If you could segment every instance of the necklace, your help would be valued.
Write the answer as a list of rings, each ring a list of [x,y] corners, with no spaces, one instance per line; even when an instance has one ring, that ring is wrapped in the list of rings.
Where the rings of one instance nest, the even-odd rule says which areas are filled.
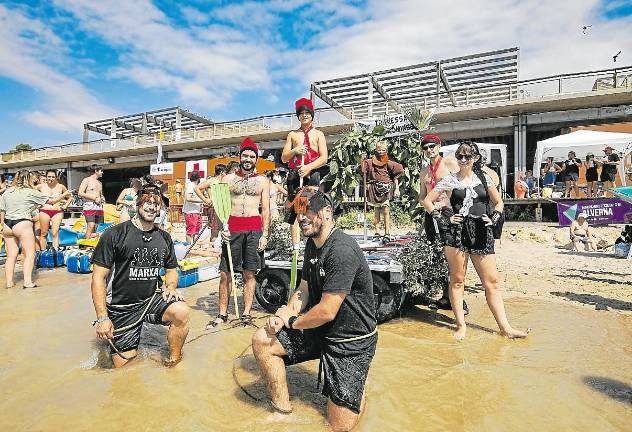
[[[139,226],[138,219],[136,215],[132,220],[132,224],[138,229],[142,232],[142,238],[144,242],[148,242],[152,241],[152,236],[145,234],[149,231],[143,229],[142,226]]]

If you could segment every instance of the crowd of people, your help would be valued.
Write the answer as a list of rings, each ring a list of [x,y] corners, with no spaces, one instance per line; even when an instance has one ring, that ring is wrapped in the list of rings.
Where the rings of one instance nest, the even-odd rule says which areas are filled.
[[[322,186],[327,170],[327,147],[324,134],[313,126],[314,108],[310,99],[300,99],[294,104],[301,128],[289,134],[281,158],[290,167],[284,182],[279,170],[260,174],[256,169],[260,147],[248,137],[241,143],[238,163],[216,166],[213,175],[202,180],[199,172],[192,172],[186,185],[176,182],[174,202],[183,204],[187,241],[195,243],[202,229],[202,213],[207,211],[212,236],[222,238],[218,313],[206,328],[222,326],[227,322],[233,272],[241,272],[244,282],[243,307],[237,317],[245,324],[251,324],[256,272],[264,266],[263,253],[268,245],[271,218],[279,217],[278,207],[284,202],[284,221],[291,226],[293,248],[297,250],[301,235],[307,238],[300,281],[286,305],[280,307],[252,337],[253,353],[271,393],[271,404],[277,418],[291,414],[285,366],[320,358],[328,421],[335,430],[350,430],[356,425],[365,406],[365,385],[378,340],[376,310],[371,272],[359,244],[335,226],[334,203]],[[171,367],[179,362],[189,329],[190,309],[178,289],[177,261],[173,239],[162,224],[169,202],[165,187],[149,176],[132,180],[116,199],[121,222],[103,232],[92,256],[93,270],[91,288],[96,317],[93,323],[98,337],[108,342],[114,366],[121,367],[136,357],[143,323],[168,326],[169,355],[164,362]],[[484,288],[488,304],[502,334],[508,338],[525,338],[528,331],[515,330],[509,323],[501,296],[494,246],[503,226],[503,206],[498,175],[483,164],[482,154],[475,143],[462,141],[456,152],[456,161],[441,158],[442,139],[436,135],[425,135],[420,144],[430,165],[421,172],[419,201],[426,210],[426,238],[442,247],[450,269],[443,296],[434,306],[452,310],[456,318],[455,340],[466,336],[464,281],[468,259],[472,262]],[[25,286],[34,286],[30,278],[36,241],[33,218],[38,211],[45,215],[40,225],[54,229],[71,194],[48,172],[45,186],[36,187],[36,178],[26,171],[20,172],[0,200],[0,216],[7,245],[7,286],[13,286],[13,269],[20,241],[25,254]],[[374,155],[360,164],[368,202],[374,207],[376,219],[383,217],[386,235],[390,234],[389,202],[400,194],[398,180],[405,168],[389,158],[387,141],[378,143]],[[87,225],[86,237],[90,238],[104,217],[103,168],[93,164],[91,174],[82,181],[78,191]],[[221,224],[214,209],[214,186],[221,184],[228,188],[231,209],[226,226]]]
[[[575,151],[569,151],[565,160],[557,162],[554,157],[547,157],[541,168],[540,178],[535,178],[531,169],[520,174],[514,185],[515,198],[543,197],[548,198],[554,190],[560,190],[563,198],[581,198],[580,187],[585,189],[584,197],[593,198],[607,195],[607,189],[614,187],[618,173],[618,167],[620,159],[614,148],[607,146],[603,150],[604,154],[597,158],[593,152],[586,153],[584,161],[578,158]],[[584,171],[585,185],[579,183],[580,179],[580,169]]]

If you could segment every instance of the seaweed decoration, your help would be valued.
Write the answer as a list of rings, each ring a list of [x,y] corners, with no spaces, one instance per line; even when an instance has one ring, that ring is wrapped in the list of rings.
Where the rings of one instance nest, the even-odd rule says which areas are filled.
[[[443,285],[447,282],[448,270],[447,262],[443,253],[442,246],[428,242],[421,229],[418,236],[419,237],[404,247],[395,258],[403,265],[403,278],[405,291],[411,296],[413,303],[418,303],[436,296],[442,292]]]

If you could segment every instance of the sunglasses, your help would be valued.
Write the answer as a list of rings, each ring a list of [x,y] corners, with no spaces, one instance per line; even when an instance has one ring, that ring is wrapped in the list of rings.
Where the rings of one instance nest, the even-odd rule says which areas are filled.
[[[458,160],[461,160],[468,161],[474,158],[476,156],[472,154],[468,155],[464,154],[455,154],[455,158]]]
[[[422,145],[422,148],[425,152],[425,150],[429,150],[434,148],[438,145],[435,143],[430,143]]]

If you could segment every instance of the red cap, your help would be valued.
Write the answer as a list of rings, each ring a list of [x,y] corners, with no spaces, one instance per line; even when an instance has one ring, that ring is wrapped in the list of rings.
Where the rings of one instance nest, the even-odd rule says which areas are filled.
[[[298,99],[295,103],[295,106],[297,117],[301,111],[305,109],[307,109],[311,114],[313,118],[314,114],[314,109],[313,104],[311,100],[306,98],[300,98],[302,99]]]
[[[258,152],[259,150],[257,145],[250,137],[246,137],[242,142],[241,146],[240,147],[240,155],[243,151],[248,150],[253,150],[258,157]]]
[[[435,134],[427,134],[422,137],[421,144],[422,145],[429,142],[433,142],[440,145],[444,144],[440,136]]]

